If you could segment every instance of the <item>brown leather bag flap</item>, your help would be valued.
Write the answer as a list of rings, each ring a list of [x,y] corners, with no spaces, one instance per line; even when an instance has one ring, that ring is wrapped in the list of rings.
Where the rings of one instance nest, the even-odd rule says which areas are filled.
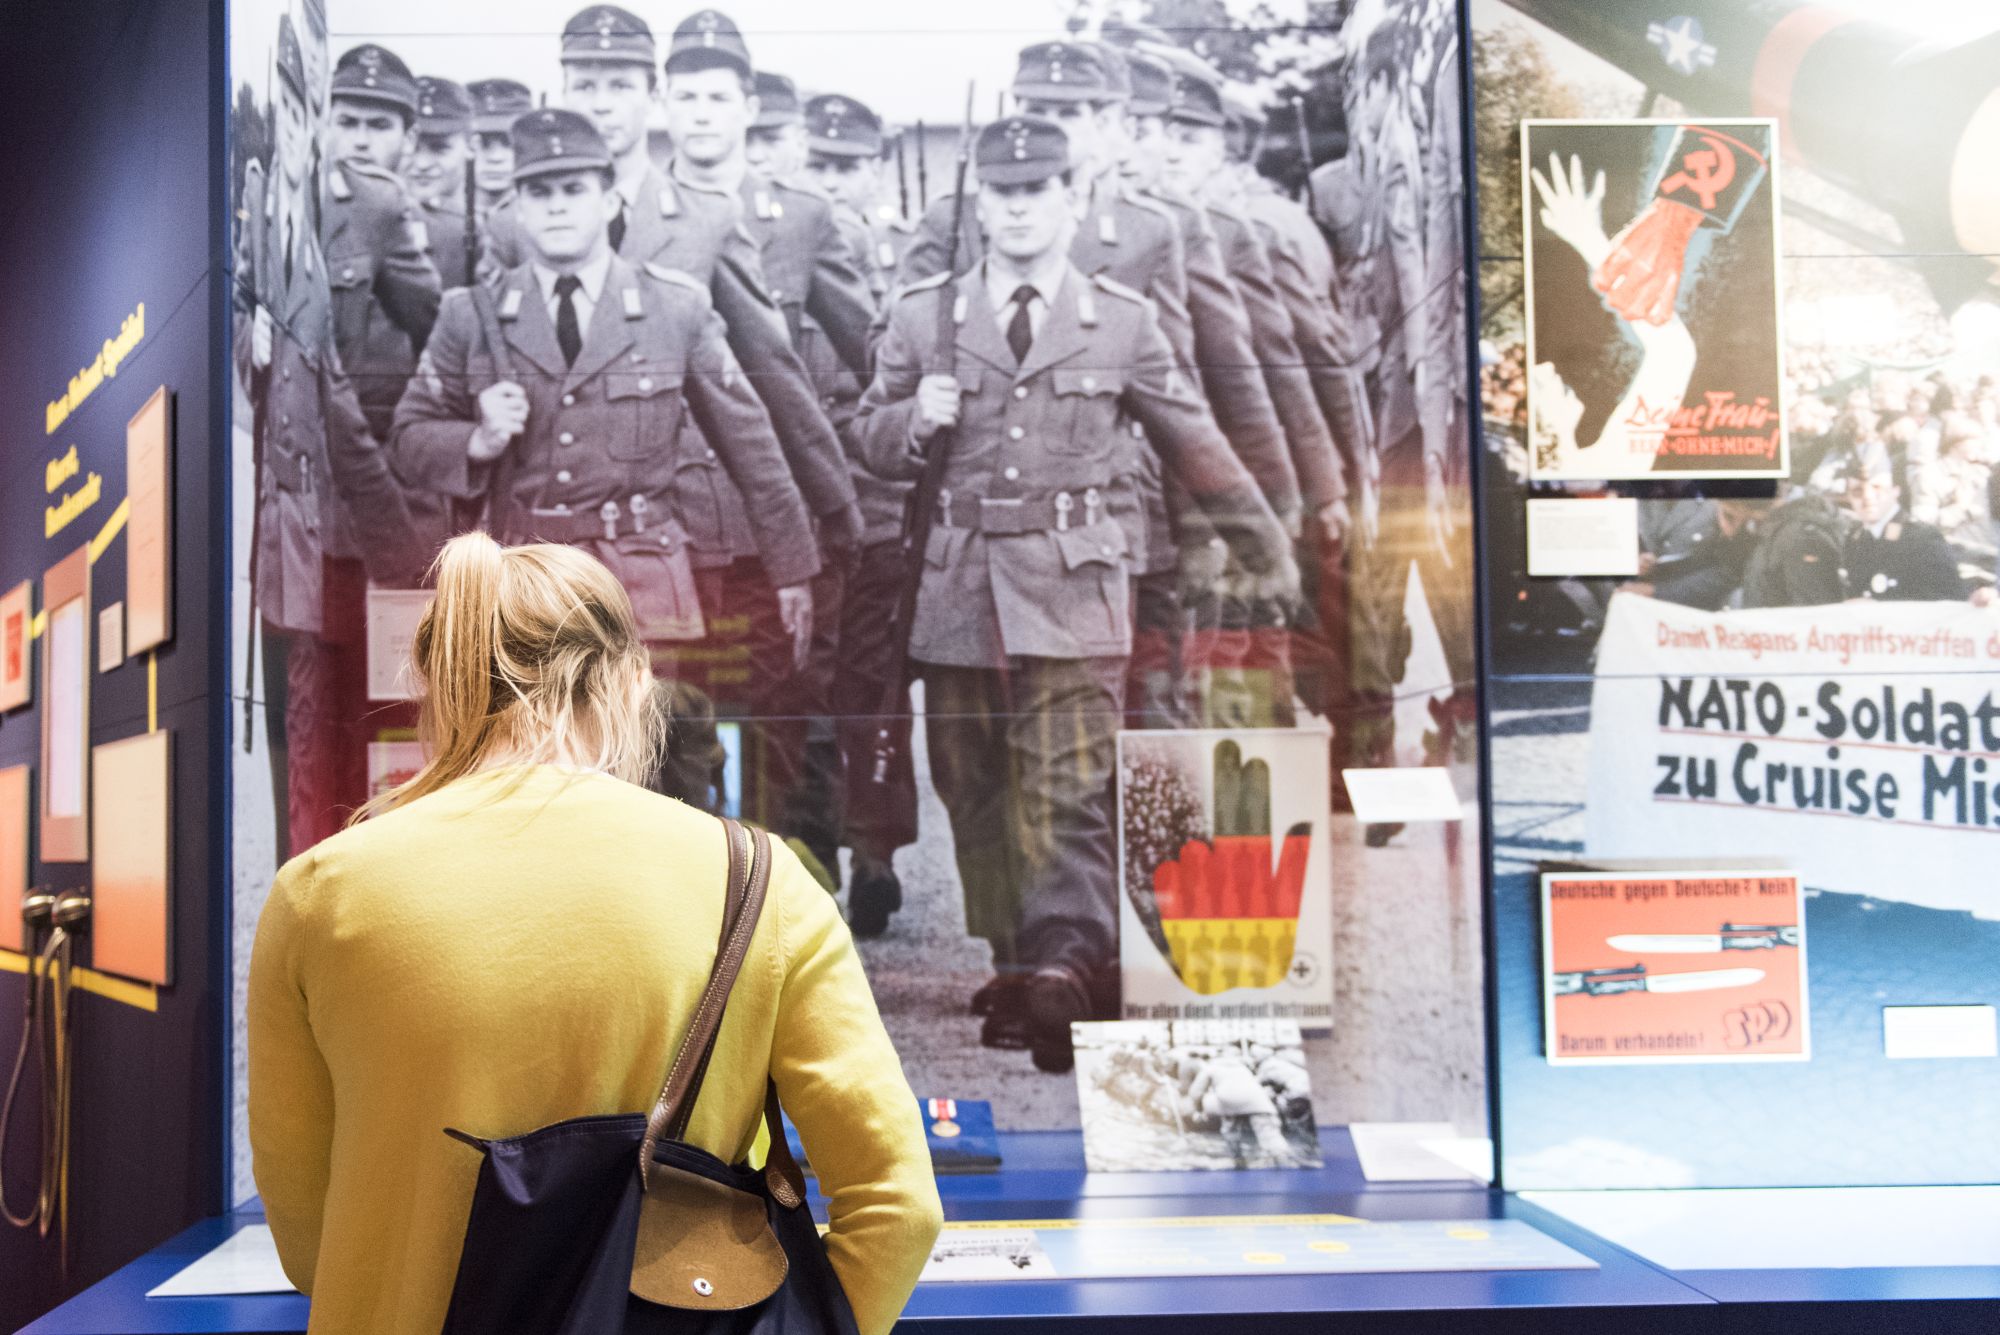
[[[764,1199],[671,1165],[656,1163],[649,1168],[649,1190],[643,1195],[630,1292],[649,1302],[681,1310],[737,1311],[760,1303],[778,1289],[788,1273],[788,1260],[768,1221]]]

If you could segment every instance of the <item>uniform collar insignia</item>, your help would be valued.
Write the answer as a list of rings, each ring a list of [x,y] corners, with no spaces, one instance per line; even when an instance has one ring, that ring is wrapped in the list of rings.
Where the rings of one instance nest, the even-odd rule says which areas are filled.
[[[1100,243],[1107,245],[1118,245],[1118,238],[1115,218],[1108,212],[1099,214],[1098,225],[1098,232]]]
[[[643,315],[639,291],[636,285],[627,285],[622,290],[621,295],[625,317],[629,320],[639,319]]]
[[[523,304],[524,292],[518,287],[512,287],[504,294],[498,314],[500,319],[509,320],[517,318]]]
[[[353,191],[342,167],[336,165],[329,174],[328,185],[329,194],[336,200],[344,202],[352,198]]]

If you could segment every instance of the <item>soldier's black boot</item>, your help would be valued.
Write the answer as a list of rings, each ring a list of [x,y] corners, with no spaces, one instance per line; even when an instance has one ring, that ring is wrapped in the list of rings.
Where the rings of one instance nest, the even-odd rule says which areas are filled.
[[[902,905],[901,883],[890,864],[856,853],[853,857],[850,873],[848,896],[848,916],[850,928],[854,936],[865,939],[880,937],[887,931],[890,918]]]
[[[1052,1073],[1066,1073],[1074,1068],[1074,1051],[1071,1024],[1092,1019],[1093,1009],[1091,990],[1086,977],[1068,965],[1054,964],[1041,967],[1031,977],[1027,986],[1027,1013],[1031,1031],[1031,1056],[1037,1069]]]
[[[1027,975],[1016,972],[1001,972],[975,993],[972,1002],[973,1013],[984,1017],[981,1028],[981,1046],[999,1050],[1020,1051],[1030,1048],[1032,1035],[1026,1004]]]

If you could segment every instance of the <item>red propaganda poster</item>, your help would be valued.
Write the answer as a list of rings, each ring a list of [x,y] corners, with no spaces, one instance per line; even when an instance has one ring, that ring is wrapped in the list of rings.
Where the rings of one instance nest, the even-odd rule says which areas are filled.
[[[1530,465],[1534,479],[1631,479],[1665,475],[1745,478],[1787,476],[1789,464],[1782,407],[1774,121],[1687,121],[1529,121],[1522,122],[1525,275]]]
[[[1546,1054],[1551,1065],[1806,1059],[1809,1055],[1803,919],[1798,876],[1790,871],[1705,871],[1694,872],[1549,872],[1542,875]]]

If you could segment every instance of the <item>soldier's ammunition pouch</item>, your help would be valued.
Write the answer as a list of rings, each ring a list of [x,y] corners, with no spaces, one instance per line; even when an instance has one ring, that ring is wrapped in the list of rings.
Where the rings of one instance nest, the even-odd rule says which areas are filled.
[[[302,452],[289,452],[274,446],[268,446],[262,463],[265,474],[277,490],[292,493],[308,493],[314,490],[312,465],[309,456]]]
[[[527,511],[522,517],[529,539],[573,545],[597,558],[618,578],[630,597],[640,638],[650,641],[685,641],[702,639],[706,628],[698,597],[686,532],[677,520],[664,516],[641,528],[613,503],[600,512]],[[649,508],[665,516],[665,501],[653,501]]]

